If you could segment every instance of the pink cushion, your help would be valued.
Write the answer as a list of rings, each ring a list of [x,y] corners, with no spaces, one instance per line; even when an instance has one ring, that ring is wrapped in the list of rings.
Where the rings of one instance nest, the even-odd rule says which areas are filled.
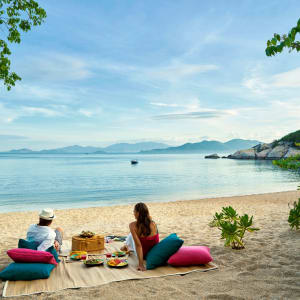
[[[57,265],[57,263],[54,257],[51,253],[44,251],[33,250],[29,249],[20,248],[16,248],[7,251],[8,256],[15,262],[19,262],[21,263],[28,262],[45,263],[50,264]]]
[[[205,264],[213,260],[210,254],[210,250],[208,247],[204,246],[182,246],[178,251],[169,258],[168,263],[169,264],[175,266],[187,266],[192,265]]]

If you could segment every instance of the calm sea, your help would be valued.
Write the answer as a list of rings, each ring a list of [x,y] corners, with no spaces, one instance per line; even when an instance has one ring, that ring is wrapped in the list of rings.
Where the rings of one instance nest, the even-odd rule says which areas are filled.
[[[34,210],[44,207],[51,207],[55,209],[80,207],[99,206],[134,203],[139,202],[186,200],[210,197],[240,195],[291,190],[295,190],[300,180],[300,174],[294,171],[281,170],[268,161],[234,160],[224,159],[212,160],[204,159],[204,154],[174,155],[30,155],[12,154],[8,155],[0,154],[0,212]],[[130,164],[130,159],[138,159],[139,165]]]

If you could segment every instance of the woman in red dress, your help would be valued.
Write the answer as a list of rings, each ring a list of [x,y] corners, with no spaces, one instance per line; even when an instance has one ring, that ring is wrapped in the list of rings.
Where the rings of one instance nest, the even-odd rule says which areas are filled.
[[[145,271],[144,260],[147,254],[151,248],[159,242],[159,234],[155,223],[149,215],[149,211],[145,203],[137,203],[134,208],[134,214],[136,221],[130,223],[129,225],[130,233],[126,240],[126,243],[122,249],[120,250],[127,251],[133,250],[138,258],[138,266],[136,270]]]

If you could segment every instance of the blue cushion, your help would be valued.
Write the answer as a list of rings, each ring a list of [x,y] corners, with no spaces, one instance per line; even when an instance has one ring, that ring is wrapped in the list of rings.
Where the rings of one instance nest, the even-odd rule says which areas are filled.
[[[11,263],[10,265],[0,272],[0,279],[3,280],[10,280],[14,281],[21,280],[26,280],[45,279],[49,277],[51,272],[55,266],[55,265],[51,264],[37,263]]]
[[[33,250],[37,250],[39,243],[38,243],[34,241],[28,241],[23,239],[19,239],[18,246],[18,248],[24,248]],[[61,262],[60,261],[60,258],[59,260],[58,255],[56,250],[53,245],[46,250],[46,251],[51,253],[54,257],[57,263]]]
[[[51,253],[54,257],[57,263],[59,263],[61,261],[58,257],[58,254],[55,248],[53,247],[55,246],[51,246],[51,247],[46,250],[46,251]]]
[[[177,252],[182,245],[184,241],[178,238],[176,233],[173,233],[161,241],[157,244],[148,252],[146,260],[147,269],[153,269],[157,267],[165,264],[168,260],[170,256]]]
[[[29,241],[23,239],[19,239],[18,246],[18,248],[24,248],[26,249],[37,250],[39,243],[33,241],[29,242]]]

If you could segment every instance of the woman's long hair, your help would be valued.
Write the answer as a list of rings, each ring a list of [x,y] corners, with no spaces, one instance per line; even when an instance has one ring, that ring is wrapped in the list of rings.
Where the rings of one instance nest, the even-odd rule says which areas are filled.
[[[148,207],[144,203],[140,202],[135,205],[134,209],[138,214],[137,222],[137,226],[138,234],[141,236],[149,236],[151,233],[151,226],[150,228],[151,223],[151,219],[149,213]]]

